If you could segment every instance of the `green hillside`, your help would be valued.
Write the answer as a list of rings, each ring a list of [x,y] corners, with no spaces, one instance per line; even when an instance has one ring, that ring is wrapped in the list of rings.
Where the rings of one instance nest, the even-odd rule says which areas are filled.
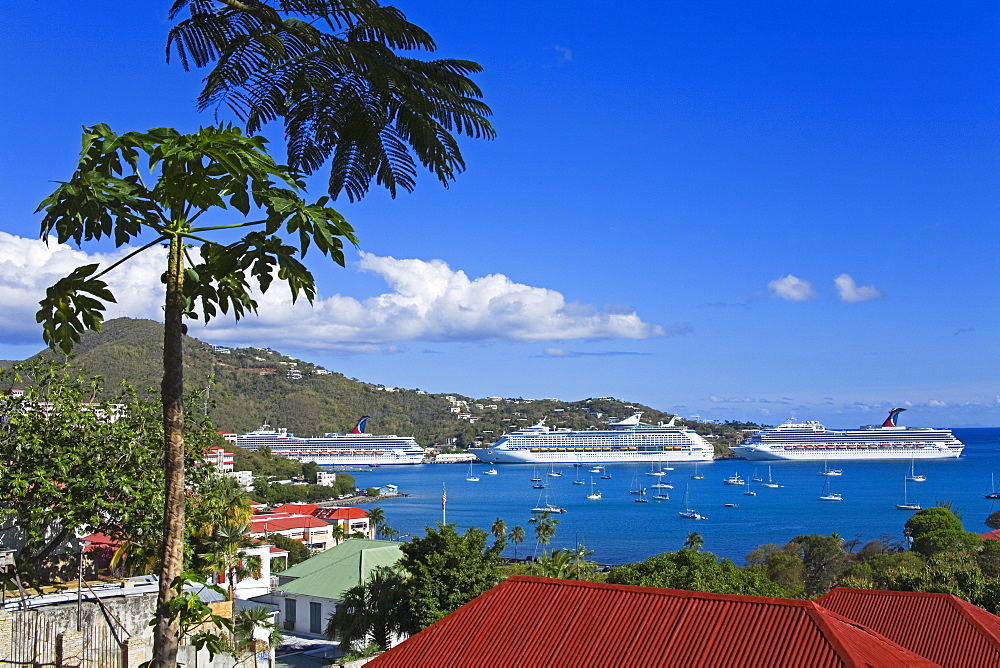
[[[270,349],[252,348],[220,349],[196,339],[185,336],[185,382],[188,389],[210,387],[206,407],[218,429],[242,433],[266,423],[286,428],[300,437],[350,430],[360,415],[370,415],[369,432],[414,436],[420,445],[453,444],[462,448],[481,438],[490,443],[505,432],[546,418],[548,425],[580,429],[602,426],[609,417],[626,417],[634,410],[642,410],[644,422],[667,421],[671,415],[646,406],[604,397],[569,402],[515,398],[476,398],[457,394],[427,394],[416,390],[387,388],[359,381]],[[151,320],[120,318],[106,322],[100,334],[88,333],[76,347],[72,363],[89,373],[99,375],[112,387],[123,379],[138,388],[158,388],[162,354],[162,325]],[[688,423],[702,434],[718,434],[717,452],[734,443],[744,425],[733,423],[724,425]],[[460,417],[454,409],[478,419],[475,423]],[[39,354],[62,358],[49,350]]]

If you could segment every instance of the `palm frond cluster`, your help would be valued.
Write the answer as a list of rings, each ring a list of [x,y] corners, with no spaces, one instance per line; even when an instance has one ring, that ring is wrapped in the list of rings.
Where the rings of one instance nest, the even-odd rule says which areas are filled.
[[[200,109],[228,107],[252,134],[274,120],[283,122],[291,167],[311,174],[331,159],[329,190],[335,197],[343,192],[352,202],[363,198],[373,180],[395,196],[400,189],[411,191],[415,188],[418,162],[446,185],[466,167],[455,135],[492,139],[495,133],[487,118],[491,113],[471,75],[481,72],[481,66],[472,61],[452,59],[424,60],[397,52],[436,51],[436,44],[429,34],[409,21],[398,9],[370,0],[175,0],[169,18],[177,20],[168,37],[167,56],[175,55],[186,69],[212,66],[198,100]]]

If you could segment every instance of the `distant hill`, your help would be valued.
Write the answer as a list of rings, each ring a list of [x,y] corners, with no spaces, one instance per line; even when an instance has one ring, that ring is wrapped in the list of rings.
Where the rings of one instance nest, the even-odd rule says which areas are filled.
[[[244,433],[266,423],[286,428],[300,437],[350,430],[360,415],[370,415],[369,432],[414,436],[420,445],[445,444],[466,447],[481,438],[490,443],[505,432],[547,418],[547,424],[580,429],[603,426],[608,417],[626,417],[634,410],[642,410],[644,422],[666,421],[672,416],[650,407],[605,397],[569,402],[515,398],[477,398],[456,394],[427,394],[416,390],[387,388],[352,379],[309,362],[266,348],[222,348],[185,336],[185,384],[188,390],[209,387],[206,407],[218,430]],[[150,320],[123,318],[106,321],[101,334],[87,333],[74,350],[73,364],[89,373],[102,376],[110,388],[123,379],[137,388],[159,388],[162,361],[162,324]],[[738,424],[717,425],[688,422],[701,433],[721,435],[716,450],[723,450],[739,437]],[[62,360],[62,355],[46,350],[38,354]]]

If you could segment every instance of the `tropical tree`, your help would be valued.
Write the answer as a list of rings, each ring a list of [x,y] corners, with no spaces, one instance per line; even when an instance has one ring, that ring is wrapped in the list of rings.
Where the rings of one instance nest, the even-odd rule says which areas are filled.
[[[752,595],[774,597],[785,597],[784,591],[757,571],[741,569],[728,559],[719,560],[710,552],[701,552],[685,548],[673,553],[669,552],[654,556],[643,562],[614,567],[609,573],[607,583],[657,587],[729,594]]]
[[[380,525],[384,524],[386,520],[384,512],[379,506],[373,506],[367,513],[367,517],[372,533],[376,535],[378,534]]]
[[[589,577],[597,566],[597,564],[589,558],[595,553],[587,548],[584,544],[580,543],[574,549],[570,551],[572,574],[572,579],[581,580],[589,580]]]
[[[427,526],[425,535],[399,545],[404,555],[398,563],[398,567],[410,575],[405,581],[406,595],[410,603],[410,618],[405,627],[406,632],[414,633],[436,621],[499,583],[502,578],[502,543],[487,547],[488,534],[480,529],[473,527],[458,535],[454,524],[438,524],[436,529]]]
[[[230,524],[226,523],[216,527],[209,541],[211,553],[200,555],[203,563],[202,570],[208,574],[221,574],[226,580],[228,591],[228,600],[235,601],[235,587],[238,581],[248,577],[260,578],[262,570],[261,557],[244,555],[243,551],[256,545],[251,538],[249,525],[245,524]],[[231,612],[235,615],[235,607]]]
[[[703,537],[696,532],[689,532],[684,543],[684,547],[695,551],[699,551],[703,545]]]
[[[175,595],[170,585],[181,572],[184,552],[184,490],[183,317],[210,319],[228,311],[238,319],[257,308],[247,275],[252,276],[261,291],[266,291],[277,278],[289,287],[293,301],[303,294],[311,303],[316,292],[313,276],[300,261],[311,245],[343,266],[343,239],[356,243],[352,229],[323,197],[311,205],[302,198],[303,185],[298,176],[266,155],[263,137],[246,137],[235,127],[207,127],[187,136],[167,127],[118,135],[102,124],[84,129],[82,156],[74,174],[41,203],[43,239],[53,233],[59,243],[97,241],[109,236],[118,247],[139,241],[142,245],[103,270],[96,263],[79,267],[48,289],[37,316],[46,342],[68,353],[86,329],[100,330],[105,304],[116,300],[101,277],[139,254],[164,244],[169,248],[163,280],[166,285],[164,313],[164,372],[162,386],[165,489],[163,540],[160,567],[160,583],[154,639],[154,665],[175,663],[179,626],[169,618],[169,600]],[[202,224],[199,219],[210,210],[226,209],[228,205],[248,217],[255,206],[261,217],[250,221]],[[205,238],[212,233],[231,234],[255,228],[237,241],[218,243]],[[282,230],[298,239],[298,248],[286,243],[278,234]],[[201,243],[199,256],[192,255],[191,243]]]
[[[543,553],[532,566],[532,574],[536,576],[543,577],[561,579],[571,579],[573,572],[572,556],[569,550],[561,549],[557,549],[550,552],[543,551]]]
[[[281,644],[283,637],[280,631],[272,622],[272,612],[264,607],[255,607],[242,610],[235,618],[232,625],[233,631],[233,649],[237,657],[245,661],[253,655],[265,649],[277,646]]]
[[[497,518],[491,526],[491,532],[495,539],[499,540],[502,539],[506,540],[506,522],[501,518]]]
[[[377,643],[382,650],[390,649],[393,637],[403,633],[405,621],[408,617],[408,603],[405,594],[404,577],[397,571],[383,566],[373,570],[366,581],[347,590],[328,621],[325,631],[327,637],[332,640],[339,637],[341,651],[350,651],[357,643],[371,641]]]
[[[529,524],[535,524],[536,544],[536,555],[538,546],[547,546],[555,534],[556,527],[560,520],[551,517],[548,511],[543,512],[530,518]]]
[[[465,166],[455,135],[492,139],[494,131],[487,119],[492,111],[481,101],[482,91],[468,76],[482,71],[475,62],[451,59],[423,60],[395,53],[402,50],[432,52],[438,48],[430,35],[407,20],[399,10],[372,0],[174,0],[169,17],[178,21],[170,31],[167,53],[178,58],[185,69],[211,66],[197,104],[202,109],[228,107],[253,133],[279,118],[284,126],[290,164],[304,173],[313,173],[332,157],[328,185],[332,196],[343,192],[353,201],[363,198],[372,180],[395,196],[399,190],[414,190],[418,162],[446,186]]]
[[[523,542],[525,538],[525,532],[524,528],[516,524],[510,531],[509,536],[510,541],[514,544],[514,557],[517,558],[516,549],[517,549],[517,545]]]

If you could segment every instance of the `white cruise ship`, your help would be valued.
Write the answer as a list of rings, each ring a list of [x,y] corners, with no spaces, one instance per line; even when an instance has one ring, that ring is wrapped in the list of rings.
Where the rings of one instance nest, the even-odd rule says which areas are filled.
[[[249,450],[257,450],[262,447],[269,447],[272,453],[305,462],[313,461],[322,466],[355,465],[366,465],[371,466],[421,463],[424,453],[413,437],[405,437],[393,435],[379,435],[364,433],[369,416],[363,416],[352,431],[346,434],[330,433],[320,438],[299,438],[283,429],[275,429],[265,424],[257,430],[236,436],[236,445]]]
[[[666,424],[651,425],[640,422],[642,412],[635,412],[629,417],[608,425],[610,429],[577,431],[566,429],[551,429],[544,425],[544,418],[535,425],[506,434],[494,444],[485,447],[468,449],[482,461],[488,463],[602,463],[625,462],[698,462],[713,461],[714,446],[693,430],[676,424],[677,416]]]
[[[732,448],[737,455],[748,460],[813,460],[817,461],[853,459],[923,459],[958,458],[965,447],[948,429],[910,428],[896,425],[897,414],[907,409],[895,408],[889,412],[889,416],[881,426],[863,426],[856,430],[828,430],[817,421],[797,422],[791,420],[779,426],[764,429]]]

